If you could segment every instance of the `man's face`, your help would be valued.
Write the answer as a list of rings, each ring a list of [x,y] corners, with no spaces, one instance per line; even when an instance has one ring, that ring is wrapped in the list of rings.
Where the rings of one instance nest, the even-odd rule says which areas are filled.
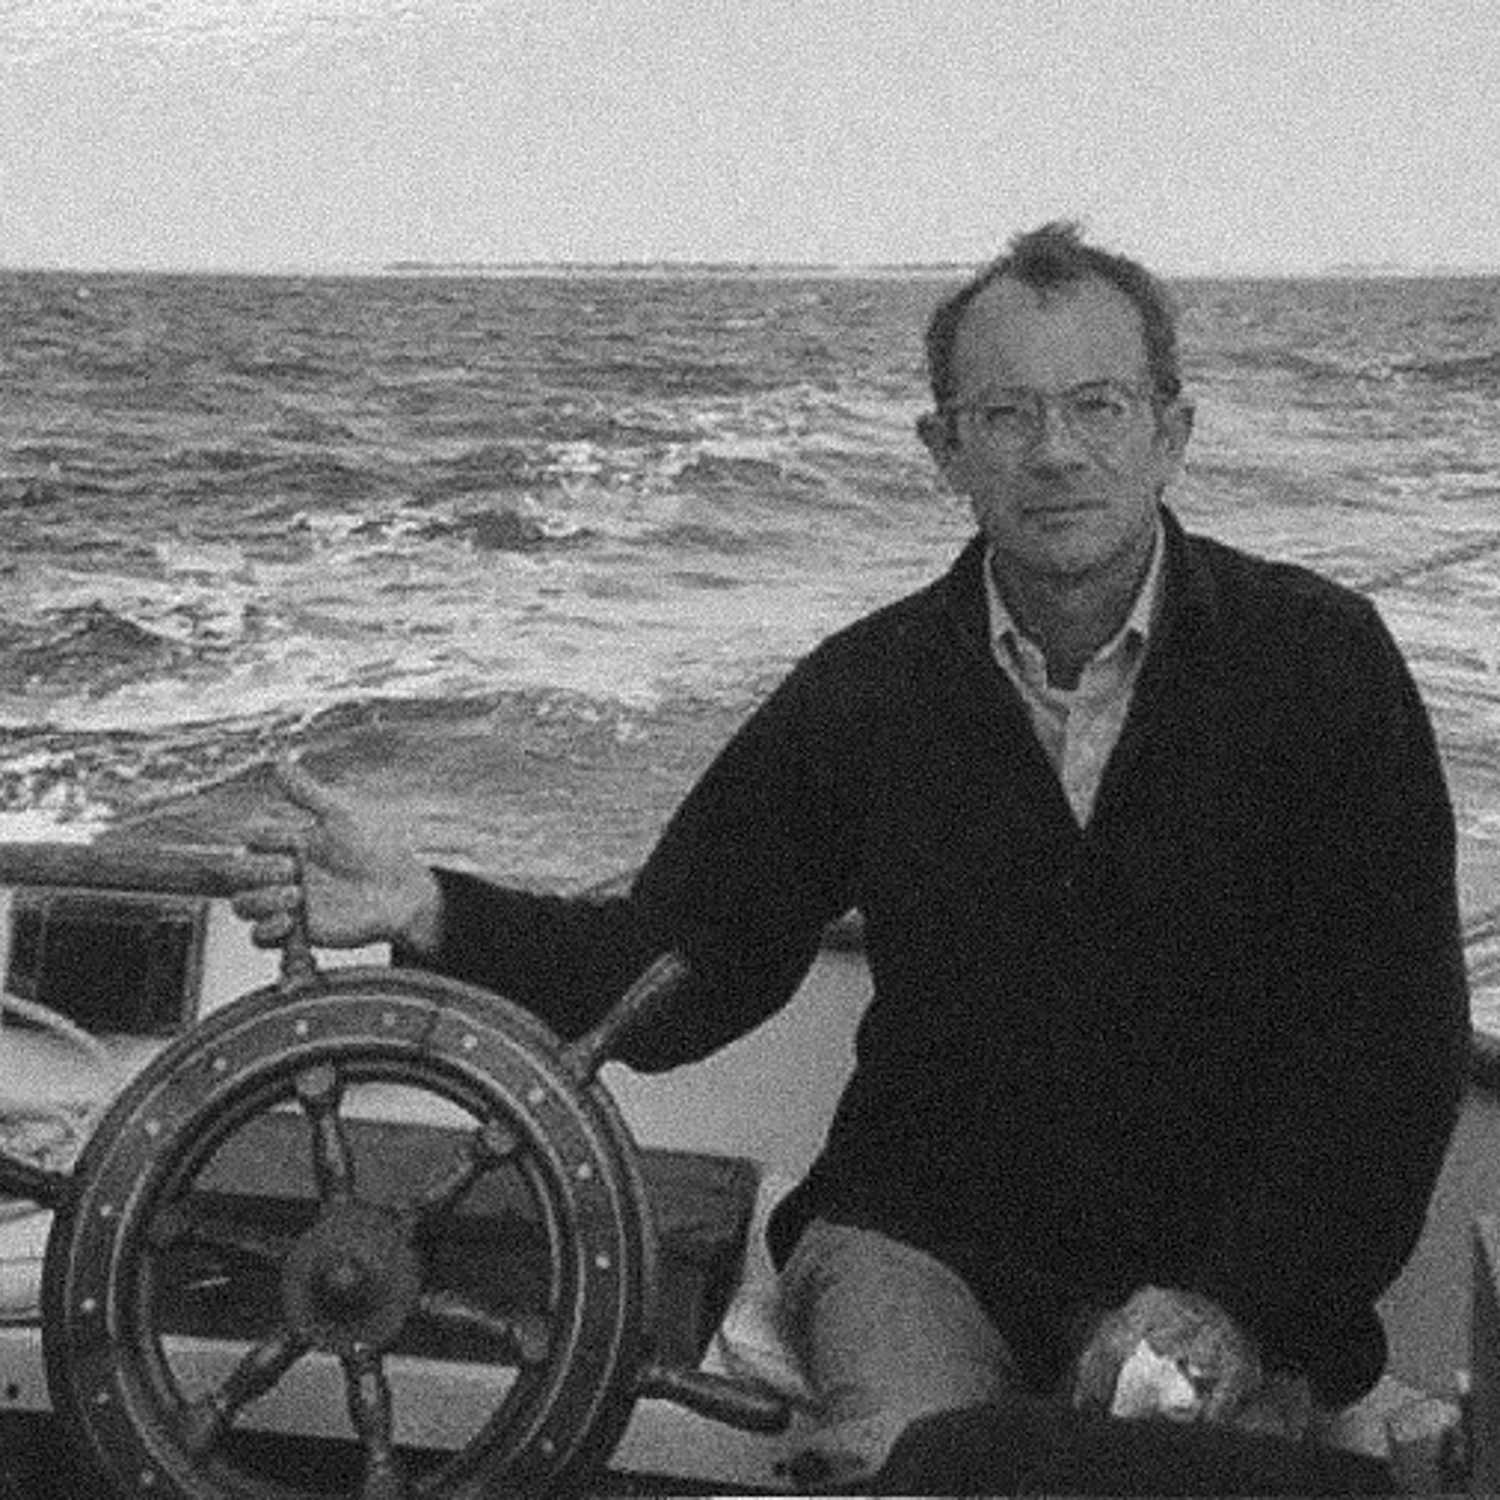
[[[1113,285],[1093,277],[1045,291],[1002,277],[969,303],[953,350],[956,393],[951,416],[928,420],[923,435],[951,486],[969,498],[978,524],[999,553],[1001,565],[1040,579],[1075,580],[1144,558],[1154,531],[1157,497],[1179,468],[1191,421],[1191,411],[1180,401],[1159,412],[1149,398],[1148,363],[1140,315],[1134,304]]]

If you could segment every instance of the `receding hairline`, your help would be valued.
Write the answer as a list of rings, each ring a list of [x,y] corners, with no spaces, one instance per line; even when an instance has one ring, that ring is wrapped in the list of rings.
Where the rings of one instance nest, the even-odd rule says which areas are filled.
[[[1138,342],[1141,367],[1150,375],[1152,369],[1151,350],[1145,313],[1138,302],[1108,277],[1091,270],[1084,270],[1068,278],[1036,282],[1008,268],[985,279],[960,306],[950,328],[947,353],[948,385],[956,387],[959,350],[972,338],[977,315],[982,318],[984,308],[993,306],[997,296],[1008,286],[1026,294],[1033,306],[1046,309],[1087,296],[1092,288],[1103,293],[1106,303],[1119,308],[1127,315]]]
[[[1092,286],[1103,290],[1111,301],[1121,305],[1130,315],[1140,338],[1143,359],[1149,364],[1150,352],[1145,314],[1135,299],[1107,277],[1092,271],[1086,271],[1068,279],[1038,284],[1008,270],[985,281],[963,305],[953,325],[952,340],[955,347],[972,320],[976,306],[1007,285],[1013,285],[1030,294],[1037,304],[1044,307],[1086,295]]]

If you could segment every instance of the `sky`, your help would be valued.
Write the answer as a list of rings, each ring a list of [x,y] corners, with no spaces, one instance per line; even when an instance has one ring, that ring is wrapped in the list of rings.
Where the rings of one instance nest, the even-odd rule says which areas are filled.
[[[1094,238],[1170,274],[1310,273],[1347,263],[1500,270],[1500,5],[1493,0],[340,0],[0,0],[0,267],[319,272],[375,270],[401,259],[442,262],[708,260],[864,263],[985,261],[1016,231],[1058,217],[1081,219]]]

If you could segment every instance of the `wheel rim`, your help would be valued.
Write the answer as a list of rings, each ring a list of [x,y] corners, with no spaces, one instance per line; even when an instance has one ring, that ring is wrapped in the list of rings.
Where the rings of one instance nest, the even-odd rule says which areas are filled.
[[[468,987],[406,971],[354,970],[243,998],[170,1047],[122,1094],[80,1160],[74,1199],[57,1217],[43,1281],[47,1363],[54,1407],[94,1463],[123,1493],[263,1499],[330,1492],[292,1488],[243,1456],[240,1433],[310,1370],[336,1366],[360,1470],[355,1492],[368,1500],[543,1491],[605,1457],[628,1419],[655,1280],[654,1239],[632,1143],[602,1089],[570,1068],[551,1034],[518,1009]],[[472,1432],[448,1456],[420,1464],[407,1452],[396,1372],[406,1343],[426,1328],[478,1340],[489,1363],[514,1372]],[[313,1196],[300,1221],[278,1238],[215,1217],[215,1176],[255,1132],[272,1126],[298,1134]],[[526,1199],[542,1261],[527,1273],[546,1290],[521,1296],[513,1273],[496,1264],[487,1298],[442,1283],[442,1246],[476,1196],[488,1191]],[[274,1288],[269,1321],[204,1379],[197,1346],[170,1326],[182,1311],[184,1254],[206,1253],[222,1275],[244,1266]],[[365,1095],[384,1087],[435,1105],[453,1120],[457,1153],[444,1172],[387,1193],[388,1161],[372,1160],[362,1135]]]

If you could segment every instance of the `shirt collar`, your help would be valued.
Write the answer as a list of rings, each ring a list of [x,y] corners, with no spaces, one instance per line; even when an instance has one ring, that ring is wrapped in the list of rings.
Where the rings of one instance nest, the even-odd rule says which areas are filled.
[[[1130,610],[1120,629],[1094,653],[1093,661],[1104,661],[1123,649],[1144,648],[1159,613],[1164,567],[1165,541],[1163,521],[1158,511],[1149,565]],[[991,644],[997,653],[1003,652],[1019,663],[1025,662],[1028,655],[1035,661],[1040,661],[1039,648],[1022,632],[1005,604],[997,583],[993,563],[993,548],[991,544],[984,549],[982,572],[988,605]]]

